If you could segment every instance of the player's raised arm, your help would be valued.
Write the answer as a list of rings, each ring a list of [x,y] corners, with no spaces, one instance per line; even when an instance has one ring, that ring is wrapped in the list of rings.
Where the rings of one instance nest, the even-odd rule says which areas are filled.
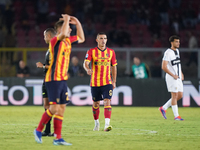
[[[61,28],[61,31],[59,35],[58,36],[59,40],[62,40],[67,37],[70,29],[69,24],[70,16],[66,14],[62,14],[63,20],[64,22]]]
[[[174,75],[167,67],[168,61],[164,60],[162,62],[162,70],[169,74],[170,75],[175,79],[178,79],[179,78],[178,75]]]
[[[76,17],[72,16],[70,16],[70,22],[68,23],[76,25],[77,32],[77,36],[79,37],[78,43],[83,43],[85,40],[85,38],[81,23],[79,21]]]

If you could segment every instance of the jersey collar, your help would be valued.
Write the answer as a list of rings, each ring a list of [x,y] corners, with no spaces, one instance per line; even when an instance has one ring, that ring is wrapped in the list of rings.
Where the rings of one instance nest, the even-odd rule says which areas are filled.
[[[170,50],[177,51],[177,47],[176,50],[174,50],[170,48],[169,47]]]
[[[97,49],[101,51],[105,51],[107,48],[106,46],[104,50],[101,50],[101,49],[97,47]]]
[[[170,50],[174,51],[175,55],[178,55],[177,49],[175,50],[174,50],[170,48]]]

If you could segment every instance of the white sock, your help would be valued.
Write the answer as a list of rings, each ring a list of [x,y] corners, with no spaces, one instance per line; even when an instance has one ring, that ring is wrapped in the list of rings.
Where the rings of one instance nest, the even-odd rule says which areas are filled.
[[[171,106],[171,99],[170,99],[163,105],[163,109],[166,110]]]
[[[99,119],[93,121],[95,121],[95,126],[99,125]]]
[[[110,124],[110,119],[109,118],[105,118],[105,126],[109,126]]]
[[[172,109],[175,117],[178,117],[179,116],[178,111],[178,105],[172,105]]]

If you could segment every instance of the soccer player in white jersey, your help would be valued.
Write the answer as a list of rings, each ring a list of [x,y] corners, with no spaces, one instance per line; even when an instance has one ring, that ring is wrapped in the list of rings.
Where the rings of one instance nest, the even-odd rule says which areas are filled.
[[[166,78],[165,76],[168,92],[171,92],[171,98],[161,107],[159,109],[163,117],[166,119],[166,111],[171,105],[174,116],[174,120],[179,120],[183,121],[185,119],[183,119],[179,116],[178,109],[177,101],[181,99],[183,95],[183,85],[182,80],[184,80],[184,76],[181,69],[181,65],[179,51],[178,49],[180,44],[180,39],[178,36],[174,35],[169,38],[169,42],[171,43],[171,48],[169,48],[165,51],[162,62],[162,68],[166,73]]]

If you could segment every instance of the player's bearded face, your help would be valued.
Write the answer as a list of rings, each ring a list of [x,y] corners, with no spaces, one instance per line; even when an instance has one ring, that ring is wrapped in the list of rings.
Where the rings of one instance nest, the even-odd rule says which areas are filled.
[[[97,41],[98,45],[102,47],[106,45],[107,41],[107,36],[105,35],[100,35],[97,37]]]
[[[180,40],[179,39],[175,39],[173,43],[173,45],[175,48],[179,48],[180,44]]]

